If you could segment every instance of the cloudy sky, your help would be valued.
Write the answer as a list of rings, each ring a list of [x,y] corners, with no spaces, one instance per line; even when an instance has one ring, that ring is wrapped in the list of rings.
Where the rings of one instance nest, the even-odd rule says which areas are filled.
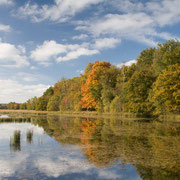
[[[24,0],[0,0],[0,103],[6,103],[12,101],[23,102],[34,96],[40,96],[46,88],[52,85],[63,77],[71,78],[79,75],[89,62],[93,62],[96,60],[103,61],[110,61],[111,64],[120,66],[121,63],[130,61],[134,62],[140,52],[144,49],[150,47],[156,47],[158,42],[164,42],[170,39],[180,39],[180,0],[84,0]]]

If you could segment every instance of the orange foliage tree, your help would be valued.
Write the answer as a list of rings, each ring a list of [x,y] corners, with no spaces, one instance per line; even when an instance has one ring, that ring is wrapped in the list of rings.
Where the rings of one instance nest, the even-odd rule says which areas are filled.
[[[81,102],[82,108],[89,109],[97,109],[100,107],[101,103],[101,94],[102,86],[100,82],[100,77],[103,76],[110,67],[112,65],[108,62],[101,61],[103,62],[96,61],[93,65],[91,71],[88,76],[85,83],[81,86],[81,90],[82,96]]]

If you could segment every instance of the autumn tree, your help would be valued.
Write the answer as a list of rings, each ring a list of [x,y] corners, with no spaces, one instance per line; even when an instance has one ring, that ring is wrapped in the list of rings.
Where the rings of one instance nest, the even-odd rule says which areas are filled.
[[[47,107],[47,111],[58,111],[59,109],[59,96],[55,95],[51,97],[48,102]]]
[[[156,50],[155,48],[151,48],[143,50],[137,58],[137,67],[139,68],[143,68],[144,66],[148,66],[152,65],[154,56],[154,54]]]
[[[81,88],[82,98],[81,100],[82,108],[89,109],[101,109],[102,103],[101,97],[102,85],[99,83],[100,77],[104,75],[105,73],[110,67],[111,66],[109,62],[107,62],[101,61],[103,62],[96,61],[93,65],[91,71],[88,76],[86,81],[85,84],[83,84]]]
[[[153,89],[151,97],[151,101],[154,103],[155,107],[155,114],[166,114],[170,112],[179,113],[180,113],[180,65],[176,64],[174,65],[170,65],[164,70],[162,72],[158,77],[156,81],[153,86]]]
[[[39,110],[46,111],[47,109],[48,102],[50,98],[53,94],[54,92],[52,87],[50,87],[44,92],[43,96],[39,97],[37,100],[36,106],[36,110]]]
[[[173,40],[169,40],[168,42],[162,44],[158,44],[158,47],[154,54],[153,63],[153,67],[156,73],[156,74],[160,74],[164,68],[165,70],[165,68],[170,65],[179,64],[180,66],[180,42],[178,41]]]
[[[135,71],[135,72],[131,78],[127,83],[125,88],[126,94],[125,96],[127,104],[126,104],[128,109],[130,112],[139,113],[150,113],[152,109],[151,108],[151,103],[150,103],[148,98],[150,90],[151,90],[153,82],[154,82],[155,78],[153,74],[151,69],[147,69],[147,68],[139,71]]]
[[[110,112],[115,113],[119,112],[123,112],[127,111],[127,107],[125,95],[127,94],[125,87],[127,83],[131,78],[136,70],[136,66],[137,65],[133,64],[130,66],[122,66],[122,67],[119,71],[117,75],[116,85],[114,90],[115,94],[115,98],[111,101],[110,108]]]

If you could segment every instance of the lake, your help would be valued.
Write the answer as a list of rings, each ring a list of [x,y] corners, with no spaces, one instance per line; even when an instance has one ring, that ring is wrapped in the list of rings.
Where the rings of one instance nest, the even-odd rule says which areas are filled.
[[[32,179],[51,180],[55,179],[72,180],[72,179],[79,180],[137,180],[141,179],[148,180],[171,180],[180,180],[180,123],[176,122],[164,122],[148,120],[138,120],[134,121],[114,119],[105,119],[69,117],[54,115],[45,115],[22,117],[8,117],[8,115],[4,115],[0,117],[0,180],[10,179],[11,180],[21,179],[25,180]]]

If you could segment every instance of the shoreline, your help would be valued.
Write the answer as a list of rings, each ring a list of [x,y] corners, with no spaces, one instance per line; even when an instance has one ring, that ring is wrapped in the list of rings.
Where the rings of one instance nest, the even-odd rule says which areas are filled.
[[[3,114],[9,114],[14,115],[12,114],[25,115],[53,115],[70,117],[89,118],[101,118],[108,119],[113,118],[123,120],[150,120],[171,121],[180,122],[180,115],[171,114],[167,115],[162,115],[157,118],[158,117],[146,117],[141,114],[125,113],[110,113],[104,112],[102,113],[94,111],[81,111],[77,112],[73,111],[62,111],[64,112],[58,111],[45,111],[27,110],[16,110],[0,109],[0,115]]]
[[[15,110],[1,109],[0,111],[0,115],[3,114],[12,114],[33,115],[56,115],[70,117],[74,117],[91,118],[102,118],[107,119],[111,118],[122,119],[126,119],[141,120],[148,119],[148,120],[152,119],[154,120],[156,118],[148,117],[143,117],[143,116],[139,114],[125,113],[111,113],[103,112],[103,113],[92,111],[82,111],[78,112],[72,111],[62,111],[64,112],[58,111],[44,111],[26,110]]]

